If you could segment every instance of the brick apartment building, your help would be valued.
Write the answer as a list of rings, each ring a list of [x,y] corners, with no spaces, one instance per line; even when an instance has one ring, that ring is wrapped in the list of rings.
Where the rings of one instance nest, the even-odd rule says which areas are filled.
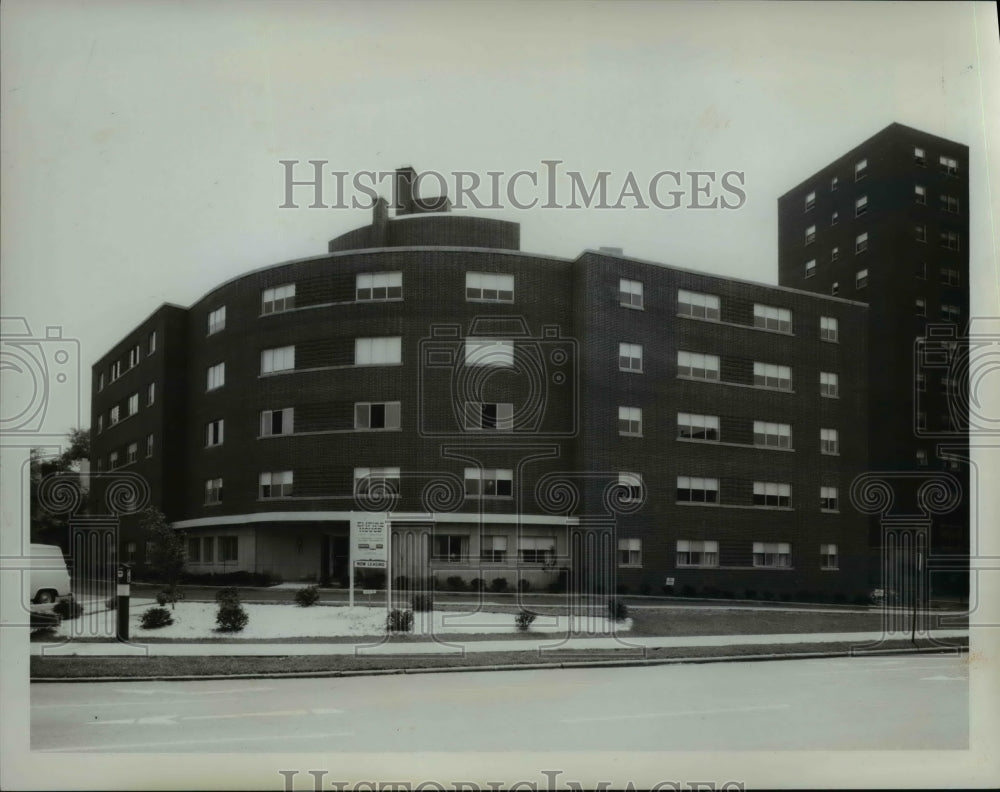
[[[928,560],[935,588],[958,592],[965,588],[969,546],[968,388],[966,328],[969,317],[969,147],[898,124],[890,125],[798,184],[778,200],[779,283],[792,288],[845,297],[868,304],[868,441],[870,470],[881,475],[894,492],[892,509],[872,519],[870,543],[877,553],[884,545],[885,527],[908,515],[932,518],[918,539]],[[918,498],[919,489],[937,480],[955,495],[950,508],[932,509]]]
[[[521,253],[517,223],[435,212],[405,194],[394,219],[380,200],[371,224],[330,241],[328,254],[260,269],[222,284],[187,309],[165,304],[93,365],[93,463],[101,471],[128,469],[149,481],[150,499],[186,537],[192,572],[267,571],[291,579],[342,580],[347,574],[349,516],[360,510],[388,511],[393,529],[393,575],[523,580],[535,588],[585,578],[638,591],[694,591],[852,597],[867,591],[867,522],[846,497],[852,480],[868,467],[868,309],[858,301],[698,273],[601,251],[566,259]],[[147,551],[133,519],[124,518],[120,558],[142,565]]]

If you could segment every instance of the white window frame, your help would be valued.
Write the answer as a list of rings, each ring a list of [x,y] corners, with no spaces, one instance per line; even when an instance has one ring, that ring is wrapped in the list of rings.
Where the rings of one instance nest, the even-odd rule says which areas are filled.
[[[807,194],[804,199],[804,211],[807,212],[811,210],[815,207],[816,198],[816,194],[815,189]]]
[[[820,510],[824,512],[839,512],[839,493],[837,487],[829,486],[820,486]]]
[[[642,568],[642,540],[639,538],[618,538],[618,566],[629,568]]]
[[[402,365],[401,336],[389,336],[387,337],[368,337],[355,339],[355,347],[354,366],[371,366]]]
[[[790,334],[792,333],[792,313],[790,309],[763,304],[754,303],[754,328],[765,329]]]
[[[957,176],[958,170],[958,160],[942,155],[939,158],[939,167],[942,172],[950,176]]]
[[[138,442],[132,442],[128,444],[126,451],[126,464],[132,464],[138,461]]]
[[[790,392],[793,390],[792,370],[789,366],[766,363],[759,361],[754,361],[754,387]]]
[[[294,407],[288,407],[261,411],[260,437],[264,437],[281,436],[294,434]],[[281,432],[274,432],[274,415],[280,416],[278,420],[281,425]]]
[[[641,437],[643,433],[642,416],[642,409],[638,407],[624,406],[618,406],[618,427],[619,435],[624,436],[636,436]]]
[[[718,382],[720,378],[721,362],[719,356],[715,355],[678,350],[677,357],[677,376],[681,378],[695,379],[703,381]]]
[[[619,366],[619,370],[624,372],[643,373],[643,348],[641,344],[636,344],[628,342],[620,342],[618,358]]]
[[[720,503],[719,490],[719,479],[708,477],[686,476],[677,475],[676,480],[676,503],[715,504]],[[686,492],[688,497],[681,497]]]
[[[861,195],[855,201],[855,217],[860,217],[867,213],[868,203],[868,199],[867,195]]]
[[[146,406],[152,406],[155,402],[155,381],[148,383],[147,388],[147,397]]]
[[[463,363],[467,366],[484,366],[502,368],[513,368],[515,364],[515,349],[513,340],[481,337],[466,337],[464,345],[464,352]]]
[[[225,385],[225,363],[224,361],[207,368],[206,379],[206,392],[215,390]]]
[[[545,564],[554,562],[556,553],[556,536],[520,536],[518,542],[518,561],[522,564]]]
[[[791,484],[785,482],[753,481],[753,506],[757,508],[793,508]],[[764,502],[756,502],[761,498]]]
[[[294,483],[294,471],[286,470],[282,471],[267,471],[259,474],[259,480],[258,499],[265,500],[285,498],[292,496]]]
[[[223,479],[220,477],[205,480],[205,505],[216,505],[222,503],[222,497]]]
[[[642,501],[644,494],[643,476],[639,473],[633,472],[619,472],[617,486],[624,489],[625,495],[620,499],[625,503],[638,503]]]
[[[151,355],[155,353],[157,348],[157,334],[156,330],[152,330],[149,334],[147,338],[147,356]]]
[[[267,315],[286,312],[295,308],[296,294],[296,283],[289,283],[264,289],[261,293],[261,315]]]
[[[260,375],[266,375],[279,373],[295,370],[295,345],[265,349],[260,352]]]
[[[763,448],[792,449],[792,430],[791,425],[777,422],[754,421],[753,425],[754,439],[754,445]]]
[[[715,540],[691,540],[677,539],[675,553],[675,567],[680,568],[696,567],[709,568],[716,568],[719,564],[719,543]]]
[[[464,468],[465,497],[481,499],[486,498],[499,498],[508,499],[513,497],[513,469],[476,468]]]
[[[837,429],[829,428],[820,428],[820,449],[822,454],[827,455],[839,455],[839,433]]]
[[[825,341],[839,343],[839,323],[838,318],[826,316],[820,316],[820,338]]]
[[[514,415],[514,403],[497,403],[465,402],[465,429],[469,431],[502,432],[513,431]],[[491,415],[492,411],[492,425],[490,425]]]
[[[678,309],[678,315],[687,316],[702,319],[717,321],[721,319],[721,301],[719,295],[692,291],[680,288],[677,293]]]
[[[498,273],[466,272],[466,300],[476,302],[490,302],[513,303],[515,295],[514,274]]]
[[[684,413],[677,413],[677,433],[678,439],[699,442],[719,442],[721,434],[719,416],[715,415]]]
[[[136,414],[139,410],[139,393],[137,392],[130,395],[127,402],[127,416],[130,417]]]
[[[805,263],[805,277],[808,278],[815,276],[817,264],[816,259],[811,259]]]
[[[838,547],[836,543],[820,543],[820,563],[821,569],[830,570],[835,570],[839,568],[839,562]]]
[[[506,563],[508,550],[508,536],[499,534],[488,534],[482,536],[480,547],[480,560],[484,563],[496,563],[501,564]]]
[[[863,268],[863,269],[856,271],[855,285],[856,289],[866,288],[869,280],[869,272],[868,268]]]
[[[786,542],[753,542],[752,552],[753,566],[757,568],[791,568],[791,544]]]
[[[914,161],[916,165],[922,167],[926,167],[926,153],[924,148],[915,146],[913,150]]]
[[[374,272],[360,273],[356,274],[355,299],[358,302],[398,301],[402,299],[402,287],[403,275],[401,271],[391,271],[389,272]]]
[[[855,182],[859,181],[867,176],[867,172],[868,162],[867,158],[863,158],[855,163],[854,173],[855,171]]]
[[[827,398],[839,398],[839,377],[837,373],[832,372],[820,371],[820,396]]]
[[[816,239],[816,225],[814,224],[805,229],[805,246],[808,246],[814,243]]]
[[[399,430],[401,426],[401,401],[385,401],[383,402],[356,402],[354,406],[354,429],[364,431],[386,431]],[[373,408],[381,412],[382,426],[376,426],[372,425]]]
[[[206,423],[206,448],[215,447],[224,444],[224,419],[220,418]]]
[[[110,409],[109,416],[109,426],[115,426],[120,420],[120,409],[119,405],[115,405]]]
[[[140,345],[137,344],[129,350],[129,369],[133,368],[139,364],[140,360]]]
[[[619,280],[619,304],[624,307],[635,308],[640,310],[644,308],[644,303],[643,282],[622,278]]]
[[[920,184],[914,184],[914,199],[916,204],[921,205],[926,205],[927,201],[927,192],[925,186]]]
[[[868,232],[864,232],[856,236],[855,245],[855,254],[865,252],[868,248],[869,234]]]
[[[155,443],[153,434],[148,434],[146,440],[146,458],[152,458],[154,454],[154,449]]]
[[[449,534],[439,533],[432,536],[432,559],[437,562],[454,563],[463,563],[469,560],[470,535],[466,534]],[[457,549],[452,549],[454,544]]]
[[[400,492],[400,481],[401,471],[399,467],[391,466],[387,467],[354,467],[353,491],[355,495],[361,497],[371,495],[373,490],[379,497],[390,494],[397,496]]]
[[[207,323],[207,335],[210,336],[223,330],[226,326],[226,306],[222,305],[209,313]]]

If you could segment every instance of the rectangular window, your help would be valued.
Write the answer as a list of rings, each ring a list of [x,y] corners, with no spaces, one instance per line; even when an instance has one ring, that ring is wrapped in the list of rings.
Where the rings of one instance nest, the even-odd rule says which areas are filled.
[[[838,511],[838,488],[829,486],[821,486],[821,498],[820,507],[822,511]]]
[[[287,311],[293,309],[295,306],[296,285],[294,283],[266,289],[262,290],[261,305],[261,313],[265,315]]]
[[[637,407],[619,406],[618,412],[619,435],[642,436],[642,409]]]
[[[839,246],[834,246],[831,250],[831,262],[835,262],[839,260]]]
[[[204,537],[202,540],[202,557],[204,562],[212,562],[215,560],[214,545],[214,537]]]
[[[140,356],[140,347],[141,346],[137,345],[130,349],[129,354],[129,369],[133,368],[139,364]]]
[[[95,461],[95,470],[102,473],[104,465],[102,457],[97,457]]]
[[[211,447],[221,445],[224,439],[224,419],[217,419],[206,424],[206,446]]]
[[[512,497],[513,491],[512,483],[513,479],[513,471],[508,469],[493,469],[465,468],[464,475],[466,497]]]
[[[839,282],[833,281],[831,288],[831,295],[836,297],[839,293]]]
[[[260,374],[268,374],[291,370],[295,369],[295,346],[287,346],[285,347],[262,350],[261,355],[261,363]]]
[[[207,368],[207,385],[206,389],[210,391],[223,386],[225,382],[225,361]]]
[[[792,449],[791,432],[791,426],[787,424],[758,421],[754,421],[753,427],[754,433],[754,444],[758,446],[775,448]]]
[[[926,262],[922,261],[916,261],[914,268],[914,276],[919,279],[926,279]]]
[[[830,372],[826,372],[820,371],[820,395],[824,397],[835,398],[839,396],[839,378],[838,374]]]
[[[641,567],[642,563],[641,544],[641,539],[635,538],[622,538],[618,540],[618,562],[619,566],[630,567]]]
[[[623,371],[636,372],[640,373],[643,371],[642,360],[642,346],[638,344],[625,343],[623,342],[619,344],[619,369]]]
[[[206,497],[205,502],[208,505],[218,504],[222,502],[222,494],[223,478],[214,478],[206,480],[205,485],[205,493]]]
[[[259,498],[263,499],[274,498],[288,497],[292,495],[294,478],[293,471],[277,471],[275,472],[265,472],[260,474],[259,479]]]
[[[854,173],[855,171],[855,181],[858,181],[864,178],[867,174],[868,163],[867,159],[862,159],[855,164]]]
[[[839,181],[839,177],[833,176],[831,179],[830,188],[831,192],[838,190]]]
[[[433,540],[433,559],[437,561],[454,562],[465,562],[468,558],[469,537],[465,535],[434,535]]]
[[[135,441],[127,446],[127,462],[131,464],[136,462],[138,457],[138,445]]]
[[[682,351],[678,351],[678,376],[713,381],[718,381],[720,376],[720,360],[718,356]]]
[[[944,194],[939,195],[940,201],[940,210],[950,213],[958,214],[960,210],[959,207],[959,202],[958,198]]]
[[[960,282],[960,278],[959,271],[951,268],[941,268],[940,275],[941,283],[950,286],[958,286]]]
[[[816,259],[811,260],[806,262],[805,267],[805,277],[807,278],[811,277],[815,275],[816,269]]]
[[[381,272],[379,273],[359,273],[356,277],[356,301],[374,301],[397,300],[402,299],[402,272]]]
[[[103,433],[104,423],[104,418],[102,414],[97,417],[97,430],[98,434]]]
[[[676,567],[718,567],[718,542],[713,540],[703,540],[699,541],[687,540],[676,540]]]
[[[719,416],[683,413],[677,413],[678,437],[684,439],[711,441],[718,441],[720,436],[720,425]]]
[[[754,362],[754,385],[758,387],[771,388],[788,391],[792,389],[791,369],[787,366]]]
[[[355,429],[363,430],[400,429],[401,402],[397,401],[392,402],[371,403],[365,402],[355,404]]]
[[[192,538],[188,540],[187,557],[187,562],[200,562],[201,554],[200,556],[201,540],[198,538]]]
[[[119,459],[119,455],[117,451],[112,451],[109,455],[109,470],[113,470],[118,467]]]
[[[926,233],[926,224],[915,224],[914,229],[914,234],[916,241],[921,242],[926,242],[927,238]]]
[[[804,210],[808,211],[814,208],[815,204],[816,194],[814,190],[805,196],[805,206]]]
[[[839,454],[839,437],[838,430],[827,428],[821,428],[820,433],[820,443],[821,453],[829,455],[835,455]]]
[[[223,305],[209,313],[208,318],[208,335],[212,335],[224,329],[226,325],[226,306]]]
[[[110,426],[114,426],[119,422],[120,418],[120,407],[117,405],[111,408],[109,415],[109,422]]]
[[[838,566],[838,553],[836,544],[828,543],[820,545],[821,569],[836,569]]]
[[[915,312],[916,316],[921,317],[926,317],[926,301],[918,297],[915,301]]]
[[[916,422],[918,430],[926,430],[927,426],[927,419],[926,412],[921,411],[916,413]]]
[[[960,307],[958,306],[947,304],[941,304],[940,308],[941,318],[943,321],[956,322],[960,319],[961,311]]]
[[[519,546],[520,562],[525,563],[552,563],[555,559],[555,538],[551,536],[542,536],[538,537],[520,537]]]
[[[641,474],[632,472],[620,472],[618,476],[618,487],[622,489],[623,493],[622,501],[636,503],[643,501],[643,484]]]
[[[513,431],[513,403],[491,403],[465,402],[465,430],[480,430]]]
[[[680,289],[677,294],[678,304],[678,314],[707,319],[716,320],[720,319],[720,298],[716,295],[701,293]]]
[[[509,274],[466,272],[466,300],[514,303],[514,276]]]
[[[926,159],[925,150],[920,147],[914,147],[913,152],[914,159],[914,163],[919,166],[924,167],[926,164]]]
[[[760,304],[754,304],[754,326],[756,327],[788,333],[792,333],[792,315],[789,309]]]
[[[154,451],[154,434],[149,434],[146,439],[146,458],[152,458]]]
[[[508,538],[502,535],[486,535],[482,537],[480,556],[481,561],[489,563],[503,563],[507,560]]]
[[[864,252],[868,247],[868,231],[856,236],[855,252],[858,253]]]
[[[860,289],[865,288],[868,284],[868,278],[869,272],[867,268],[856,271],[856,289]]]
[[[485,366],[510,368],[514,366],[514,341],[484,338],[466,338],[464,348],[465,352],[464,357],[465,365],[474,366]]]
[[[916,462],[919,467],[926,467],[928,464],[928,458],[926,450],[922,449],[916,449]]]
[[[620,305],[635,308],[643,308],[643,282],[621,278],[619,288],[619,297]]]
[[[718,496],[719,484],[718,479],[712,478],[681,476],[677,476],[677,484],[676,501],[683,503],[719,503]]]
[[[115,362],[110,366],[109,373],[109,380],[112,382],[116,381],[121,375],[121,360]]]
[[[839,322],[835,317],[820,316],[820,336],[822,340],[833,342],[837,342],[839,338]]]
[[[922,205],[926,205],[926,188],[921,185],[914,185],[914,197],[915,203]]]
[[[354,491],[357,496],[372,496],[380,500],[387,495],[398,495],[400,491],[400,467],[360,467],[354,469]]]
[[[134,415],[138,412],[139,406],[139,394],[136,393],[129,396],[127,403],[127,415],[130,416]]]
[[[791,485],[786,483],[754,481],[753,486],[753,506],[789,508],[791,505]]]
[[[855,216],[859,217],[867,213],[868,199],[866,195],[863,195],[855,200]]]
[[[224,536],[219,538],[219,545],[220,561],[225,562],[236,562],[238,559],[238,537],[234,536]]]
[[[940,233],[940,242],[941,246],[947,249],[956,251],[960,250],[960,237],[958,232],[943,232]]]
[[[127,563],[134,563],[136,558],[137,547],[136,542],[128,542],[126,545],[126,550],[125,554]]]
[[[355,365],[401,365],[401,336],[393,337],[359,338],[355,340]]]
[[[958,163],[956,159],[950,158],[943,155],[939,157],[939,162],[940,170],[947,175],[952,176],[956,176],[958,171]]]
[[[147,406],[152,406],[155,401],[155,382],[147,384]]]
[[[811,225],[805,229],[805,245],[807,246],[811,244],[815,241],[816,235],[816,225]]]
[[[770,567],[791,568],[790,543],[775,543],[753,542],[753,567]]]
[[[284,409],[266,410],[261,412],[261,437],[292,434],[294,431],[294,408],[282,408]]]
[[[147,355],[152,355],[156,351],[157,347],[157,334],[155,330],[150,332],[147,338]]]
[[[838,223],[839,219],[839,211],[833,211],[831,215],[831,220],[830,225],[835,227]]]

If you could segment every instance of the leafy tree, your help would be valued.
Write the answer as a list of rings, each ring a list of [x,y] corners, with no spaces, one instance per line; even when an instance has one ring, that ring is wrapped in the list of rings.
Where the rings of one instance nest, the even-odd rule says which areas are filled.
[[[53,514],[40,506],[39,491],[43,480],[47,477],[75,472],[81,460],[90,460],[90,429],[72,428],[67,436],[68,444],[62,454],[54,457],[43,457],[38,449],[30,449],[30,477],[31,541],[48,544],[59,544],[65,551],[68,539],[67,514]],[[82,481],[77,480],[76,485],[83,489]]]
[[[165,515],[154,507],[150,506],[143,510],[139,516],[140,529],[150,544],[148,563],[153,573],[172,588],[178,583],[185,564],[185,536],[183,532],[174,530],[167,521]]]

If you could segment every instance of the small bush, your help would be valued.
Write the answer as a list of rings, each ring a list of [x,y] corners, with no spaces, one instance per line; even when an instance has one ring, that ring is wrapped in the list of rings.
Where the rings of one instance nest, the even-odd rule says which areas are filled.
[[[769,590],[764,590],[761,594],[761,598],[766,601],[771,601],[775,599],[775,596],[773,592]]]
[[[394,587],[397,591],[407,589],[408,587],[408,579],[406,575],[400,575],[395,578],[393,583]]]
[[[536,614],[532,612],[523,609],[515,616],[515,622],[518,630],[525,633],[536,618]]]
[[[225,584],[261,587],[272,586],[282,583],[283,579],[280,575],[270,572],[253,572],[243,570],[227,573],[186,573],[182,575],[181,580],[186,583],[216,586]]]
[[[608,607],[609,617],[616,622],[623,622],[628,616],[628,608],[623,600],[616,598],[611,598],[608,602]]]
[[[462,577],[457,575],[455,576],[449,576],[446,580],[448,588],[453,591],[465,591],[465,583]]]
[[[225,587],[216,592],[215,598],[217,603],[234,603],[238,604],[240,600],[239,590],[235,587]]]
[[[857,595],[852,598],[851,602],[855,605],[867,605],[871,604],[869,597],[864,595]]]
[[[433,597],[429,594],[414,594],[411,600],[411,604],[413,611],[423,612],[432,611],[433,609]]]
[[[503,577],[493,578],[490,587],[491,591],[500,593],[507,591],[508,585],[507,579]]]
[[[669,596],[673,596],[675,592],[675,587],[673,586],[664,584],[661,588],[664,595]]]
[[[640,595],[647,596],[651,593],[651,586],[647,583],[641,583],[639,587],[639,591]]]
[[[616,584],[616,593],[620,595],[624,595],[629,593],[629,586],[625,584]]]
[[[175,603],[185,598],[184,592],[176,586],[167,586],[156,594],[156,601],[161,607],[170,604],[173,609]]]
[[[787,602],[792,600],[792,595],[788,592],[781,592],[779,596],[781,601]]]
[[[68,620],[76,618],[82,615],[84,611],[83,605],[72,599],[59,599],[53,607],[53,611],[64,620]]]
[[[113,596],[106,599],[105,606],[107,610],[116,610],[118,606],[118,600],[117,596]]]
[[[408,632],[412,631],[413,623],[413,612],[409,610],[392,609],[387,616],[386,628],[387,632]]]
[[[689,584],[682,587],[680,594],[680,596],[685,597],[696,597],[696,589],[691,585]]]
[[[833,595],[833,602],[837,604],[845,604],[848,600],[847,596],[839,592]]]
[[[141,619],[141,625],[143,629],[158,629],[169,625],[173,623],[173,619],[170,611],[163,607],[152,607],[143,612]]]
[[[521,579],[519,582],[519,589],[523,594],[529,591],[531,587],[530,581],[526,579]]]
[[[317,586],[311,585],[296,590],[294,594],[294,600],[296,604],[302,607],[308,607],[314,605],[319,599],[319,591]]]
[[[753,600],[757,598],[757,592],[755,589],[751,589],[747,588],[744,593],[745,598],[749,600]]]
[[[250,618],[241,604],[237,601],[227,601],[225,602],[220,602],[216,618],[217,629],[221,632],[239,632],[243,630]]]
[[[480,578],[475,578],[470,581],[470,589],[475,592],[482,592],[485,588],[485,581]]]

